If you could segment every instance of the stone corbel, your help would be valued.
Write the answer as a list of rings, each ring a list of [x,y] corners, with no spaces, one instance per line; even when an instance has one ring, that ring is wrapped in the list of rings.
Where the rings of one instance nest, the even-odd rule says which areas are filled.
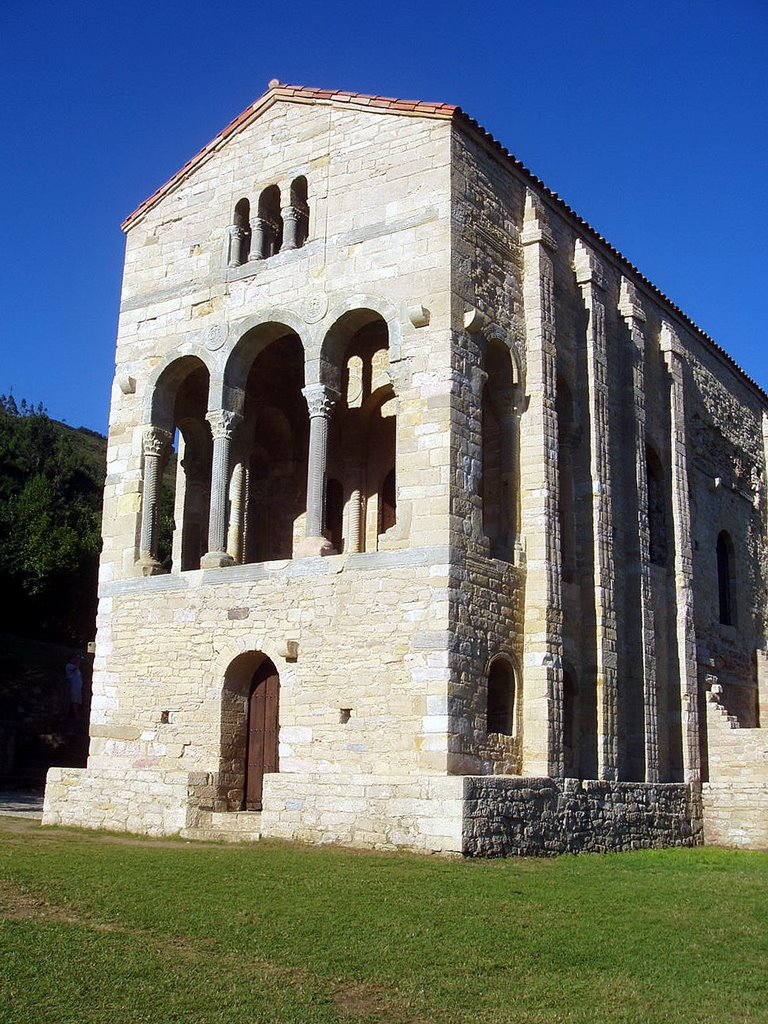
[[[135,378],[125,373],[117,375],[117,381],[120,391],[125,395],[130,395],[136,393],[136,382]]]
[[[463,323],[464,328],[469,334],[473,335],[479,333],[487,326],[489,321],[483,312],[476,307],[471,307],[464,312]]]
[[[647,318],[639,293],[635,285],[625,277],[622,276],[618,309],[624,320],[630,325],[644,323]]]
[[[416,329],[430,325],[430,311],[422,305],[418,304],[416,305],[411,305],[407,307],[407,314],[410,321]]]
[[[557,245],[542,204],[538,196],[531,191],[527,189],[525,205],[523,229],[520,238],[521,243],[525,246],[535,243],[543,244],[553,251],[557,251]]]

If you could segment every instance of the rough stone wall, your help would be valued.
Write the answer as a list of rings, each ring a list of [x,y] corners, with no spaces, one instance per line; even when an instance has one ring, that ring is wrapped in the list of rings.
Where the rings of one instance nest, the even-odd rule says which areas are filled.
[[[695,806],[688,786],[676,784],[613,783],[609,782],[526,778],[475,778],[465,779],[464,852],[466,856],[548,856],[565,853],[603,852],[673,846],[693,846],[701,843],[701,823],[695,815]]]
[[[483,558],[481,389],[489,339],[502,339],[522,368],[520,486],[525,500],[532,511],[521,537],[519,596],[500,587],[496,605],[525,609],[523,689],[525,692],[526,772],[536,774],[536,764],[557,773],[565,710],[557,668],[575,678],[583,719],[582,775],[648,781],[698,779],[700,694],[691,690],[691,681],[698,671],[702,693],[707,674],[723,683],[726,703],[745,726],[757,721],[755,650],[765,646],[766,564],[764,399],[608,250],[581,234],[563,212],[481,141],[455,131],[452,214],[452,287],[455,320],[464,315],[467,329],[456,339],[453,455],[456,482],[452,502],[455,547]],[[510,760],[488,757],[481,728],[475,728],[484,698],[482,666],[455,653],[457,770],[509,771]],[[716,561],[713,557],[718,531],[726,529],[736,544],[737,623],[723,626],[718,617]],[[572,423],[547,427],[546,392],[551,385],[537,370],[541,339],[551,332],[555,340],[555,365],[545,370],[566,384],[572,400]],[[466,564],[455,565],[456,619],[467,604],[478,636],[494,635],[483,593],[473,593]],[[546,297],[532,316],[523,251],[534,250],[527,208],[544,252],[538,263],[537,287],[551,289],[551,310]],[[543,528],[549,513],[537,507],[535,490],[525,499],[526,479],[553,493],[559,521],[549,526],[550,541],[545,547]],[[549,607],[548,640],[534,650],[538,627],[530,616],[532,601]],[[543,586],[531,576],[532,564],[558,579],[561,612],[553,598],[558,588],[550,577],[545,601]],[[533,682],[538,669],[532,660],[553,660],[549,682]],[[557,447],[557,481],[549,481],[546,448]],[[548,444],[542,450],[526,440],[545,429]],[[656,461],[656,480],[649,481],[649,461]],[[678,355],[671,357],[665,331]],[[472,677],[480,686],[457,682]]]

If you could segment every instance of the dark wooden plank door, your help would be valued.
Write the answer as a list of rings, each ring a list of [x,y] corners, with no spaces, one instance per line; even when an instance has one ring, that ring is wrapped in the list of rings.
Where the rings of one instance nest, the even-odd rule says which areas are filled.
[[[267,660],[254,675],[249,696],[246,765],[245,810],[262,810],[263,777],[265,773],[278,771],[278,756],[279,676],[272,662]]]

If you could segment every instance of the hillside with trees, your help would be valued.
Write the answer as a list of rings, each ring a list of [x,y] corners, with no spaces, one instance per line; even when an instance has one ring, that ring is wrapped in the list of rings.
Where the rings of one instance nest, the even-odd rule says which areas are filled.
[[[85,654],[95,632],[97,577],[100,546],[102,493],[105,474],[106,438],[84,428],[75,429],[51,419],[42,405],[34,406],[0,395],[0,584],[5,612],[0,637],[0,782],[9,785],[40,784],[49,764],[83,764],[87,742],[87,720],[84,710],[78,719],[71,716],[63,666],[72,652]],[[91,658],[83,660],[83,674],[88,692]]]

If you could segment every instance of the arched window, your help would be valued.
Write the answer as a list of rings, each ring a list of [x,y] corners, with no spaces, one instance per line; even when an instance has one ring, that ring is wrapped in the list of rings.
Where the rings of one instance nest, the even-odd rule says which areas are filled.
[[[251,239],[250,210],[250,204],[248,198],[241,198],[235,207],[232,225],[230,231],[230,242],[229,265],[233,267],[237,267],[247,262],[249,256]]]
[[[258,204],[258,217],[253,226],[253,256],[257,259],[267,258],[279,252],[282,246],[283,238],[283,221],[281,213],[281,196],[279,187],[275,185],[270,185],[261,192]]]
[[[731,539],[726,531],[722,531],[717,538],[716,551],[719,605],[719,620],[721,624],[731,626],[736,624],[735,592],[734,583],[734,551]]]
[[[307,240],[309,225],[309,208],[307,198],[307,179],[302,175],[293,180],[290,191],[290,205],[284,212],[285,225],[284,232],[284,249],[290,249],[301,248]]]
[[[515,717],[515,682],[514,673],[510,665],[501,658],[496,658],[491,664],[488,674],[487,691],[487,732],[503,735],[514,735]]]
[[[491,556],[508,561],[513,561],[515,539],[518,531],[518,432],[517,403],[519,392],[516,368],[509,349],[501,341],[490,339],[485,360],[487,378],[482,397],[482,473],[481,492],[484,533],[489,542]]]
[[[666,517],[666,490],[662,465],[657,453],[649,446],[646,453],[648,496],[649,551],[651,563],[658,565],[665,566],[668,562],[667,526]]]

